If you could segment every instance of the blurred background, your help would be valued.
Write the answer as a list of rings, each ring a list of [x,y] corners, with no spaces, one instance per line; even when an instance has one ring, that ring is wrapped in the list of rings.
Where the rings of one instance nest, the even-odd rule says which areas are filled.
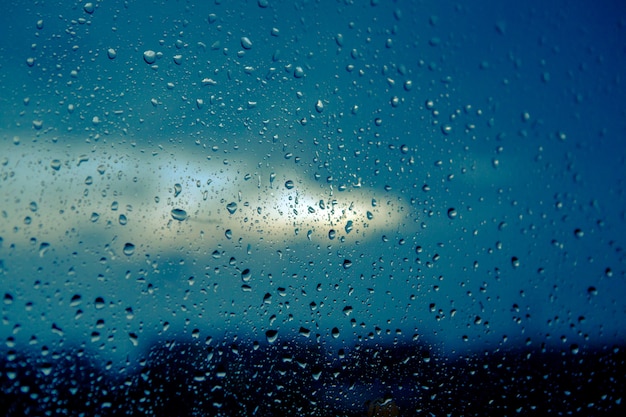
[[[232,392],[250,369],[283,387],[312,386],[298,413],[367,413],[364,401],[392,397],[406,415],[416,415],[455,390],[442,390],[436,401],[423,376],[434,372],[460,391],[462,378],[485,361],[514,368],[510,391],[519,392],[520,369],[537,369],[535,379],[546,375],[546,363],[574,370],[584,383],[573,388],[535,387],[539,393],[559,393],[543,411],[593,409],[608,413],[622,407],[623,377],[590,382],[587,369],[624,369],[626,270],[625,244],[626,8],[622,2],[528,2],[330,1],[205,1],[79,2],[12,2],[0,16],[0,249],[2,385],[9,415],[19,415],[11,393],[28,396],[34,410],[44,410],[59,397],[45,380],[52,374],[69,381],[67,358],[88,358],[89,365],[73,367],[108,377],[108,394],[85,397],[102,399],[100,413],[116,411],[114,394],[156,382],[141,369],[162,370],[169,353],[195,371],[181,377],[179,386],[219,381],[221,399],[187,409],[189,415],[226,412],[239,404],[241,415],[270,415],[282,388],[257,391],[259,405],[245,408]],[[294,177],[303,198],[348,194],[348,200],[394,202],[386,222],[357,239],[307,239],[304,232],[263,237],[242,232],[233,239],[223,233],[205,234],[203,242],[154,240],[146,201],[136,198],[126,213],[132,233],[92,226],[71,202],[110,207],[116,192],[130,194],[117,172],[154,186],[155,194],[167,199],[175,182],[219,177],[224,186],[212,188],[211,200],[222,209],[239,190],[242,174],[278,173],[281,184]],[[502,397],[493,414],[536,412],[522,397],[514,406]],[[587,384],[608,387],[573,406],[571,393]],[[493,404],[475,397],[474,405],[442,399],[438,409],[460,410]],[[124,256],[124,242],[114,236],[131,234],[138,252]],[[309,374],[271,373],[286,364]],[[487,371],[475,384],[497,384]],[[507,361],[505,352],[534,362]],[[87,196],[85,177],[97,179]],[[275,200],[256,197],[270,211]],[[167,393],[148,402],[167,404]],[[91,156],[83,165],[75,161],[85,152]],[[47,395],[31,396],[36,385]],[[66,164],[57,174],[51,162]],[[111,176],[97,174],[103,164]],[[75,210],[76,226],[67,220]]]

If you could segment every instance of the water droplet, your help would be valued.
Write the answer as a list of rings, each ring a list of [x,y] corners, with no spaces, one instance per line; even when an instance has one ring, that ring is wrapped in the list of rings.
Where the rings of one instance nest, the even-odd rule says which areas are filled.
[[[237,203],[233,202],[232,202],[228,204],[227,205],[227,209],[230,214],[234,214],[236,212],[237,208]]]
[[[44,362],[46,363],[41,364],[40,369],[42,373],[46,376],[48,376],[51,374],[52,370],[52,364],[48,362]]]
[[[117,54],[116,50],[112,48],[108,48],[107,53],[108,58],[112,60],[116,58]]]
[[[178,54],[173,56],[173,60],[177,65],[181,65],[182,63],[183,58],[182,55]]]
[[[349,269],[352,265],[352,261],[348,259],[345,259],[343,262],[343,268],[345,269]]]
[[[49,249],[50,248],[50,244],[46,242],[42,242],[39,247],[39,256],[42,257],[44,256]]]
[[[127,219],[126,215],[122,214],[120,214],[119,219],[119,224],[123,226],[127,224]]]
[[[131,243],[125,243],[123,250],[123,252],[126,256],[130,256],[134,253],[135,249],[135,245]]]
[[[174,186],[174,197],[178,197],[178,196],[182,191],[182,185],[178,183],[177,182]]]
[[[94,4],[91,2],[86,2],[83,8],[84,10],[87,14],[91,14],[94,12],[95,8]]]
[[[277,330],[270,330],[266,331],[266,340],[271,344],[275,342],[277,340],[278,332]]]
[[[241,274],[242,280],[245,282],[249,282],[251,278],[251,273],[250,269],[247,268],[243,270]]]
[[[458,213],[455,208],[449,208],[447,212],[448,217],[451,219],[453,219],[457,217]]]
[[[336,237],[336,231],[334,229],[330,229],[332,230],[329,230],[328,235],[329,239],[332,240]]]
[[[82,303],[82,299],[81,295],[77,294],[76,294],[71,298],[70,303],[70,307],[76,307]]]
[[[61,161],[57,159],[53,159],[55,160],[52,160],[50,166],[56,171],[58,171],[61,167]]]
[[[315,105],[315,108],[318,113],[322,113],[324,109],[324,105],[322,101],[320,100],[319,99]]]
[[[97,222],[100,216],[98,213],[94,212],[91,214],[90,221],[96,223]]]
[[[183,221],[186,220],[187,216],[187,214],[185,210],[176,208],[171,210],[171,214],[172,218],[179,221]]]
[[[152,65],[150,64],[154,64],[156,60],[156,53],[152,50],[146,50],[143,54],[143,58],[146,63]]]
[[[344,42],[344,38],[343,34],[339,33],[335,36],[336,45],[340,47],[343,46]]]
[[[300,327],[299,332],[300,335],[308,338],[309,337],[310,337],[311,332],[310,330],[303,327]]]
[[[285,188],[289,189],[289,190],[294,188],[294,186],[295,186],[293,181],[291,180],[289,180],[285,182]]]
[[[517,256],[513,256],[511,259],[511,263],[514,268],[518,268],[520,265],[520,261]]]
[[[353,221],[349,220],[346,224],[345,229],[345,231],[348,235],[353,229]]]
[[[339,329],[336,327],[334,327],[331,332],[333,338],[335,338],[335,339],[339,337],[340,333]]]
[[[353,312],[353,308],[351,306],[347,306],[342,310],[345,315],[348,316]]]
[[[271,304],[271,299],[272,295],[270,293],[266,293],[263,298],[263,303],[266,304]]]
[[[297,66],[294,71],[294,77],[296,78],[300,78],[304,77],[304,70],[301,66]]]
[[[251,49],[253,45],[250,39],[249,38],[244,36],[244,37],[241,38],[241,45],[243,48],[247,50]]]
[[[4,303],[7,305],[9,305],[13,303],[13,296],[11,294],[7,293],[5,293],[4,298]]]
[[[105,307],[105,302],[103,298],[101,297],[97,297],[94,302],[96,310],[97,309],[101,309]]]

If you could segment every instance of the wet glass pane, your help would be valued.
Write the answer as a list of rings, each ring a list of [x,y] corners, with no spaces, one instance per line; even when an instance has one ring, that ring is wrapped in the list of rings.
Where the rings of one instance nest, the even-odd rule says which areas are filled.
[[[12,2],[0,14],[0,409],[7,415],[233,415],[392,416],[435,415],[617,415],[624,406],[626,330],[625,181],[626,137],[626,8],[619,3],[557,2],[334,1],[144,1]]]

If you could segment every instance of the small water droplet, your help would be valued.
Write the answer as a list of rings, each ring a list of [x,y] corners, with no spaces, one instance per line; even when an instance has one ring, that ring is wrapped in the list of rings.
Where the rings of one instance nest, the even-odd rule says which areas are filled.
[[[112,60],[116,58],[117,54],[116,50],[112,48],[108,48],[107,53],[108,58]]]
[[[84,11],[88,14],[92,14],[94,12],[95,8],[94,4],[91,2],[87,2],[83,7]]]
[[[448,217],[451,219],[453,219],[457,217],[458,213],[455,208],[449,208],[447,212]]]
[[[289,180],[285,182],[285,187],[290,190],[291,189],[295,188],[293,187],[295,186],[293,181],[291,180]]]

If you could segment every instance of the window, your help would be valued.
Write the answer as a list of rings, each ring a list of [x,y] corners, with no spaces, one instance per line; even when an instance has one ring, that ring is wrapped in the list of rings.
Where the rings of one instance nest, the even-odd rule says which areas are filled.
[[[611,414],[624,407],[626,289],[623,229],[626,223],[624,177],[626,9],[617,5],[523,3],[510,8],[505,2],[315,1],[141,1],[134,2],[28,3],[7,4],[1,17],[0,112],[0,363],[1,407],[9,415],[341,415],[345,416]]]

